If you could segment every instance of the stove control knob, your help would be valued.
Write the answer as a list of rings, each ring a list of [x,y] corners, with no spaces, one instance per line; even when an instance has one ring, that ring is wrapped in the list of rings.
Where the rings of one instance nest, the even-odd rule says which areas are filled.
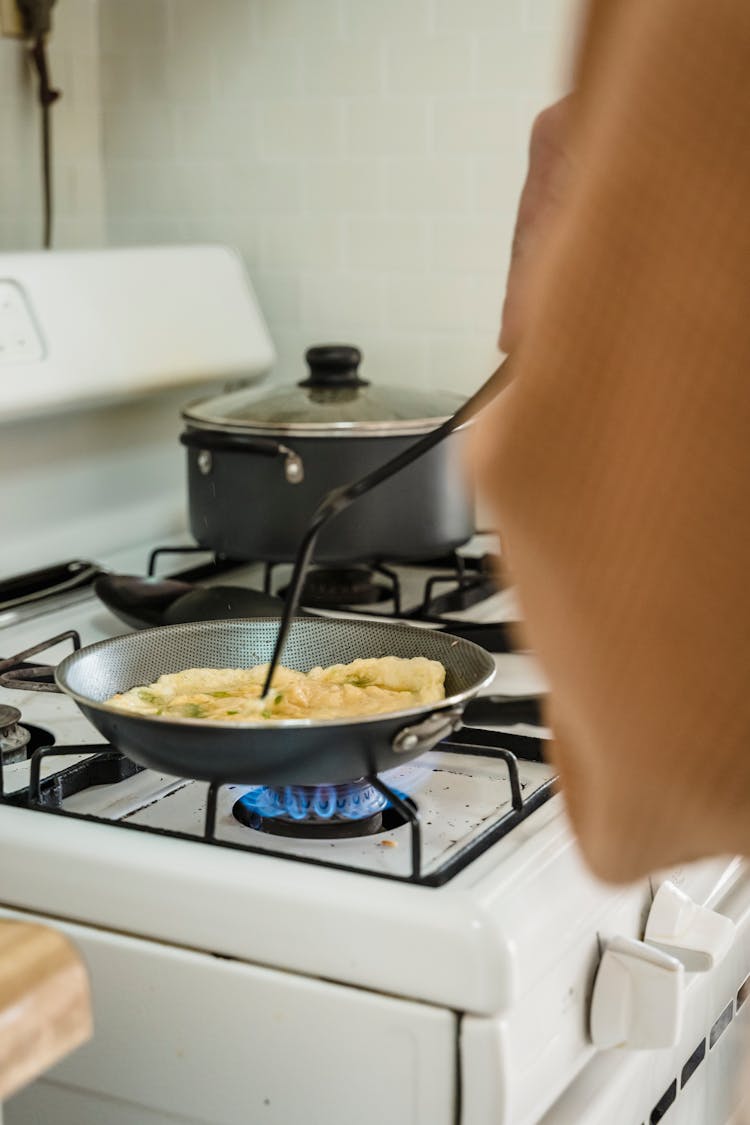
[[[595,978],[590,1013],[590,1033],[593,1044],[600,1049],[618,1048],[647,1049],[674,1046],[679,1041],[682,1021],[684,969],[681,962],[642,942],[617,936],[609,942],[604,952]]]
[[[696,903],[669,881],[665,881],[659,887],[650,910],[643,940],[650,945],[680,960],[688,972],[701,972],[710,970],[721,960],[733,943],[735,932],[735,925],[730,919]]]

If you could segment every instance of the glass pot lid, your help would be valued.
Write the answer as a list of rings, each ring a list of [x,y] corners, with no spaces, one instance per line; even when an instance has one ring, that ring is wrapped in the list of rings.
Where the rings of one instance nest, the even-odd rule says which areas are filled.
[[[182,411],[184,420],[198,428],[258,434],[361,436],[416,435],[429,432],[457,410],[465,398],[445,391],[429,391],[394,385],[374,385],[360,376],[358,370],[362,357],[359,349],[345,345],[323,345],[309,348],[305,354],[309,375],[297,384],[278,387],[266,397],[259,399],[257,387],[240,389],[190,404]]]

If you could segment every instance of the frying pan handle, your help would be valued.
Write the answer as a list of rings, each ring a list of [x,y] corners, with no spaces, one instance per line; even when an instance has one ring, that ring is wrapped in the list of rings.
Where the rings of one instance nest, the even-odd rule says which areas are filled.
[[[458,731],[462,725],[462,710],[457,708],[433,713],[420,722],[403,727],[394,737],[392,747],[394,753],[408,753],[413,756],[428,751],[449,735]]]
[[[50,682],[54,668],[47,665],[24,666],[26,659],[68,640],[72,642],[73,649],[77,651],[81,648],[80,636],[76,631],[70,630],[43,641],[15,655],[0,661],[0,685],[15,690],[26,690],[38,692],[61,692],[54,682]]]
[[[185,447],[199,450],[198,468],[205,475],[211,472],[212,464],[211,452],[252,453],[272,457],[282,456],[284,475],[289,484],[299,484],[304,478],[304,464],[299,454],[286,445],[270,439],[250,437],[242,434],[233,434],[203,430],[197,431],[187,430],[180,435],[180,441]]]

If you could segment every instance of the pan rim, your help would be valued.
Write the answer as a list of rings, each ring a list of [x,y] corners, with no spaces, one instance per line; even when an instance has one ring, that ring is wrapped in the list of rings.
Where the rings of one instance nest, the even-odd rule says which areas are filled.
[[[67,670],[85,655],[94,652],[126,637],[136,635],[140,638],[169,631],[182,631],[191,626],[246,626],[250,624],[269,624],[269,617],[220,619],[208,622],[187,622],[124,633],[84,646],[63,659],[54,670],[55,683],[60,690],[82,707],[133,720],[182,728],[186,727],[215,731],[259,731],[322,728],[326,729],[341,728],[393,720],[397,717],[423,717],[429,713],[450,709],[463,704],[492,682],[497,671],[492,655],[476,643],[460,638],[451,638],[450,647],[460,646],[475,649],[487,665],[487,673],[470,688],[427,705],[369,715],[328,719],[283,719],[252,722],[221,722],[208,719],[177,718],[169,716],[150,716],[128,711],[80,694],[66,685],[64,678]],[[397,623],[348,621],[350,625],[372,628],[374,623],[386,629],[409,633],[440,632]],[[331,620],[331,618],[295,617],[291,622],[313,628],[319,620]]]

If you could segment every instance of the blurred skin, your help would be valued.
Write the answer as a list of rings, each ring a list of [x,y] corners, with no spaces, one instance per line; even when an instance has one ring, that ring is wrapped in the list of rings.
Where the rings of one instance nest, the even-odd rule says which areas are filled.
[[[750,319],[746,313],[750,284],[750,6],[727,0],[590,0],[573,96],[542,114],[534,126],[528,175],[519,210],[501,334],[502,349],[512,353],[514,381],[483,413],[473,433],[474,472],[503,540],[504,553],[519,594],[526,632],[550,683],[551,754],[579,844],[590,869],[609,882],[629,882],[656,870],[712,855],[750,854],[750,432]]]
[[[520,199],[516,221],[498,347],[508,354],[516,347],[521,336],[529,277],[532,271],[535,255],[541,245],[546,224],[553,219],[565,197],[565,187],[571,164],[570,150],[567,144],[573,97],[569,95],[538,114],[533,124],[529,149],[529,168]]]

